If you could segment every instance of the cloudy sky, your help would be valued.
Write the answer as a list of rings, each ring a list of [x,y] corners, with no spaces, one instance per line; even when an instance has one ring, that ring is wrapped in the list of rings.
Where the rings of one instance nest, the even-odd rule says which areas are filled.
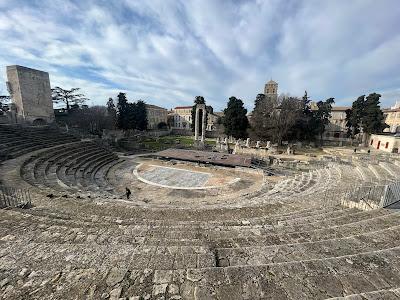
[[[261,92],[266,81],[272,78],[279,83],[279,92],[302,96],[306,89],[313,100],[335,97],[337,105],[348,105],[359,95],[377,91],[382,94],[381,103],[386,107],[400,99],[400,4],[398,0],[304,0],[253,0],[145,0],[96,1],[40,0],[0,0],[0,93],[5,93],[5,65],[17,64],[48,71],[52,86],[79,87],[91,100],[91,104],[103,104],[120,91],[126,92],[131,100],[143,99],[147,102],[169,108],[179,105],[190,105],[196,95],[201,95],[217,110],[223,109],[229,96],[240,97],[251,110],[256,95]]]

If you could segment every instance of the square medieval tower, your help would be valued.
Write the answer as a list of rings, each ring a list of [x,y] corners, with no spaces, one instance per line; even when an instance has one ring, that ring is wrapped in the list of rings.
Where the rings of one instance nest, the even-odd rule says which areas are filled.
[[[7,85],[15,107],[18,123],[30,123],[36,125],[42,125],[50,123],[54,121],[54,115],[49,76],[50,75],[46,72],[16,65],[7,66],[7,76],[8,80]]]

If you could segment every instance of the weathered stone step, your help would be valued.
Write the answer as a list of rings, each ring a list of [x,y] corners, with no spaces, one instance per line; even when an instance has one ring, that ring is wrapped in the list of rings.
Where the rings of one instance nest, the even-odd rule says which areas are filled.
[[[136,299],[288,299],[323,299],[360,294],[365,295],[387,289],[398,289],[400,282],[399,274],[400,266],[400,247],[376,252],[364,253],[320,260],[315,260],[254,266],[214,267],[195,269],[162,270],[148,269],[132,269],[120,263],[116,263],[112,266],[104,265],[75,268],[70,266],[59,268],[43,268],[36,270],[14,266],[4,270],[1,274],[4,286],[0,293],[8,299],[16,299],[28,295],[30,299],[52,298],[57,299],[99,299],[110,296],[115,299],[122,297],[137,297]]]
[[[374,291],[364,293],[354,294],[342,297],[335,297],[327,299],[328,300],[366,300],[364,299],[373,300],[396,300],[400,299],[400,288],[396,288],[398,289],[385,289]]]
[[[225,220],[204,222],[198,220],[178,221],[174,221],[172,217],[182,213],[183,211],[171,210],[171,219],[167,219],[169,210],[162,214],[163,220],[159,219],[158,212],[148,212],[146,215],[145,210],[130,208],[126,208],[123,215],[120,216],[114,213],[115,217],[111,218],[112,214],[103,216],[95,214],[100,207],[84,205],[82,200],[76,200],[68,198],[66,202],[70,201],[74,203],[81,202],[75,208],[73,213],[66,209],[70,204],[65,207],[56,207],[57,202],[53,202],[51,207],[35,209],[28,211],[21,211],[21,213],[46,216],[59,215],[59,218],[64,218],[86,220],[93,222],[100,221],[113,223],[117,220],[121,220],[123,225],[127,225],[134,224],[138,222],[144,222],[155,225],[153,226],[186,225],[188,224],[193,225],[206,226],[211,227],[221,225],[228,226],[249,224],[262,224],[269,223],[273,224],[282,223],[289,219],[295,220],[299,223],[303,218],[307,223],[306,217],[312,215],[318,218],[322,217],[326,218],[330,215],[334,216],[343,213],[352,211],[357,212],[355,209],[344,209],[341,207],[333,207],[331,211],[317,208],[313,211],[307,211],[306,216],[302,213],[298,215],[294,213],[292,216],[284,214],[281,218],[279,214],[268,215],[261,217],[249,217],[245,214],[242,218],[230,221]],[[142,214],[135,217],[131,215],[140,213]],[[224,214],[224,209],[219,213]],[[153,214],[155,218],[149,218]],[[126,214],[130,218],[124,218]],[[230,216],[233,212],[228,212]],[[240,210],[236,213],[240,214]],[[120,209],[116,208],[117,212]],[[84,211],[90,212],[89,214]]]
[[[66,243],[76,243],[95,242],[101,244],[131,244],[140,243],[148,245],[176,246],[183,245],[197,245],[215,248],[234,248],[260,246],[292,244],[327,240],[344,237],[351,237],[377,231],[389,229],[393,226],[398,226],[400,222],[397,214],[362,221],[369,225],[362,230],[357,229],[357,224],[350,227],[338,226],[335,231],[325,229],[297,234],[274,234],[262,235],[255,231],[240,235],[234,231],[230,234],[216,235],[211,236],[207,231],[200,230],[183,232],[179,230],[175,231],[168,231],[168,227],[164,229],[164,235],[154,235],[153,230],[146,227],[127,227],[118,225],[101,227],[91,226],[84,226],[70,227],[40,223],[34,224],[26,220],[17,220],[15,224],[9,227],[6,221],[1,221],[0,224],[4,228],[3,233],[4,236],[10,235],[18,239],[23,239],[29,241],[45,242],[61,244]]]
[[[367,231],[371,228],[379,228],[380,224],[397,225],[400,221],[397,214],[391,214],[381,209],[381,213],[373,212],[364,213],[363,218],[355,218],[350,216],[353,221],[352,223],[334,224],[330,226],[310,227],[293,227],[288,226],[279,228],[266,228],[246,226],[239,227],[237,226],[201,227],[188,225],[186,226],[166,226],[154,227],[148,224],[123,225],[116,223],[111,224],[98,222],[99,223],[83,222],[66,218],[52,218],[40,217],[36,220],[28,215],[28,219],[19,219],[11,216],[12,221],[5,220],[3,227],[4,233],[11,232],[19,232],[28,234],[39,237],[42,233],[46,235],[53,234],[64,235],[71,231],[79,231],[84,235],[88,235],[92,232],[103,228],[107,228],[110,236],[115,235],[125,239],[130,236],[146,236],[155,239],[166,239],[170,238],[177,239],[196,239],[200,238],[210,240],[256,238],[265,236],[280,243],[284,241],[296,240],[302,238],[313,240],[314,233],[320,237],[325,233],[329,236],[344,236],[362,231],[356,229],[366,223],[369,224],[365,231]]]
[[[400,246],[400,225],[371,233],[362,234],[345,238],[340,238],[315,242],[269,246],[256,246],[236,248],[217,248],[216,252],[220,261],[222,266],[265,264],[312,259],[319,259],[331,257],[355,254],[363,252],[370,252]]]

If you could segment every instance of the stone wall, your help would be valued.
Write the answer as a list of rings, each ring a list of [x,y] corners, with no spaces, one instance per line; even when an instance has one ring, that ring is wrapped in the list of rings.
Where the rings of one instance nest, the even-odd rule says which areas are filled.
[[[49,73],[16,65],[12,66],[7,66],[7,74],[9,91],[12,97],[12,100],[15,105],[19,124],[20,123],[31,123],[39,125],[45,123],[50,123],[54,121],[54,116],[50,84]]]
[[[345,199],[341,199],[340,202],[340,203],[342,206],[350,208],[354,208],[362,210],[367,211],[373,210],[381,208],[378,204],[370,202],[359,201],[359,202],[354,201]]]
[[[235,154],[252,155],[250,156],[261,158],[265,158],[269,157],[270,153],[265,149],[259,148],[252,148],[240,147],[236,147],[235,150]]]

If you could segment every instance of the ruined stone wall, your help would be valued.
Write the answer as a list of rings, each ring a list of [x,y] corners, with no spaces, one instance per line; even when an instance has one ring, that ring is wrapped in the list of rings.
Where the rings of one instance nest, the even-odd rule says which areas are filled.
[[[265,149],[259,148],[260,149],[255,148],[237,147],[235,149],[235,154],[248,155],[250,155],[254,157],[265,158],[269,157],[270,153]]]
[[[13,65],[15,66],[7,66],[7,76],[9,84],[8,84],[13,103],[15,104],[17,110],[18,122],[25,123],[39,123],[43,122],[50,123],[54,121],[54,114],[51,93],[49,73],[21,66]]]

